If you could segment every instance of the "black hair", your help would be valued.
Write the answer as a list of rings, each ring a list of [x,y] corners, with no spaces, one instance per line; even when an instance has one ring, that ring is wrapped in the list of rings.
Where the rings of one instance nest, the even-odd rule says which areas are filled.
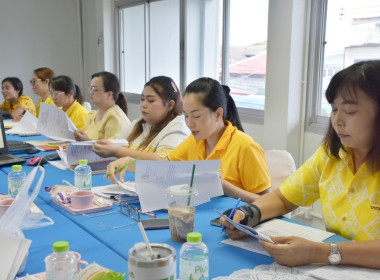
[[[237,108],[233,99],[230,95],[230,88],[225,85],[222,86],[219,82],[211,78],[203,77],[192,82],[186,87],[184,95],[189,94],[199,94],[199,97],[203,105],[209,109],[214,112],[219,108],[223,108],[223,119],[224,121],[228,120],[241,131],[245,132],[242,127],[238,113]]]
[[[20,97],[23,93],[23,85],[20,79],[16,77],[7,77],[3,79],[2,84],[5,82],[10,82],[15,90],[20,92],[18,94],[19,96]]]
[[[65,95],[68,95],[72,90],[74,94],[74,99],[78,101],[82,105],[84,101],[84,98],[80,89],[74,82],[70,77],[63,75],[58,75],[60,76],[53,77],[50,81],[50,88],[51,88],[56,91],[61,91],[65,93]]]
[[[338,95],[344,98],[356,98],[358,91],[362,91],[376,103],[378,111],[377,112],[376,121],[377,125],[375,133],[378,137],[374,140],[373,147],[366,157],[366,161],[371,169],[374,171],[380,170],[380,89],[380,60],[374,60],[370,61],[362,61],[354,64],[340,71],[333,76],[326,91],[326,99],[331,105]],[[324,147],[326,152],[339,160],[339,151],[343,146],[337,134],[334,129],[330,120],[329,126],[323,141]]]
[[[138,149],[142,150],[146,148],[149,144],[168,123],[173,120],[177,116],[182,114],[182,96],[177,86],[173,80],[169,77],[163,76],[154,77],[145,84],[144,87],[150,86],[157,94],[161,98],[164,105],[168,106],[169,103],[172,99],[175,103],[173,109],[169,111],[163,120],[152,128],[149,133],[145,138],[139,145]],[[146,121],[144,119],[140,119],[135,125],[127,139],[130,143],[134,141],[137,137],[143,133],[143,125]]]
[[[101,77],[103,81],[103,86],[106,92],[111,91],[113,92],[113,100],[114,98],[116,104],[121,108],[126,115],[128,115],[128,112],[127,101],[124,95],[120,90],[120,83],[118,77],[114,74],[110,72],[104,71],[96,73],[95,73],[91,76],[91,80],[92,79],[96,77]]]

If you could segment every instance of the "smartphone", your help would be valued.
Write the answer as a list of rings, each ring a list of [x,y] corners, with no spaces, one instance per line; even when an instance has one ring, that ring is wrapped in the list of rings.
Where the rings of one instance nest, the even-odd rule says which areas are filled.
[[[44,156],[46,160],[51,161],[55,160],[59,160],[60,159],[60,155],[59,157],[58,153],[54,153],[52,154],[46,155]]]
[[[222,226],[219,221],[220,218],[218,217],[210,221],[210,224],[214,226],[222,227]]]
[[[154,229],[165,229],[169,228],[169,219],[167,218],[157,218],[153,219],[149,219],[141,220],[143,226],[145,230]]]

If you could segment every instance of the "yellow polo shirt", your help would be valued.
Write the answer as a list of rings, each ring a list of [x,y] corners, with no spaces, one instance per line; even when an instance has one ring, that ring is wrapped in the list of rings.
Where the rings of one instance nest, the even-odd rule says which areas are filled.
[[[328,156],[324,150],[322,145],[304,164],[281,185],[280,190],[283,195],[292,203],[300,206],[310,206],[320,198],[322,209],[322,214],[327,230],[338,234],[348,239],[364,241],[365,240],[374,240],[380,238],[380,172],[371,173],[365,162],[354,175],[353,170],[353,160],[351,154],[345,152],[341,149],[339,153],[341,160]]]
[[[36,109],[33,100],[28,96],[21,95],[18,99],[18,101],[14,104],[13,104],[8,100],[4,100],[4,102],[0,105],[0,109],[10,112],[12,112],[16,109],[21,106],[26,110],[27,110],[32,114],[35,116],[36,114]]]
[[[74,124],[78,130],[84,130],[88,114],[88,110],[75,100],[74,101],[71,105],[66,112],[66,113],[71,120]]]
[[[196,141],[192,134],[169,154],[168,158],[172,161],[193,160],[202,160],[221,159],[221,168],[222,178],[229,182],[235,186],[253,193],[259,193],[267,189],[271,186],[269,173],[267,167],[264,149],[248,135],[240,131],[228,121],[228,126],[219,140],[213,151],[206,157],[205,140]]]
[[[130,120],[117,104],[108,110],[100,121],[96,123],[95,121],[98,111],[96,110],[89,112],[87,119],[85,128],[85,132],[91,140],[108,139],[115,139],[117,138],[122,139],[126,139],[126,134],[127,128],[130,124]]]
[[[41,103],[43,102],[47,104],[49,104],[55,106],[56,106],[50,95],[45,99],[47,100],[43,101],[42,102],[42,98],[39,99],[37,104],[36,107],[36,116],[38,119],[40,108]]]

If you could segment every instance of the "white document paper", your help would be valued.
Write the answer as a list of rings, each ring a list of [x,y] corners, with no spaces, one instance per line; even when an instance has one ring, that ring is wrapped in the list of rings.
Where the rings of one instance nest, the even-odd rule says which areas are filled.
[[[60,157],[67,167],[74,166],[78,164],[79,159],[87,159],[89,163],[99,163],[103,162],[105,169],[108,163],[116,159],[116,157],[110,157],[104,158],[96,154],[92,149],[92,147],[95,141],[75,141],[70,143],[67,147],[67,153],[60,147],[57,152]],[[123,146],[128,145],[128,141],[124,139],[115,139],[110,141],[118,145]]]
[[[336,234],[329,232],[298,224],[280,219],[272,219],[257,226],[252,229],[256,230],[260,234],[264,236],[298,236],[310,240],[318,242],[322,242],[326,239]],[[235,240],[229,239],[222,241],[224,243],[258,253],[263,254],[262,248],[258,247],[257,244],[251,244],[251,242],[259,242],[255,239],[250,238],[239,239]],[[268,255],[266,252],[264,255]]]
[[[28,252],[29,247],[31,243],[31,240],[15,236],[0,232],[0,242],[1,246],[0,255],[0,279],[13,280],[17,273]]]
[[[223,191],[220,178],[218,173],[218,169],[220,165],[220,160],[181,161],[150,161],[140,160],[136,162],[135,180],[137,192],[139,196],[141,208],[143,212],[153,211],[167,207],[167,200],[165,194],[165,189],[170,186],[184,184],[190,184],[192,174],[193,164],[196,165],[194,175],[193,184],[199,192],[195,199],[195,204],[198,205],[207,202],[213,197],[223,195]]]
[[[37,130],[42,134],[46,136],[55,140],[67,141],[71,141],[75,140],[74,133],[77,129],[71,120],[63,110],[59,108],[45,103],[41,103],[37,127]]]
[[[38,119],[28,111],[26,110],[25,114],[24,115],[20,121],[16,123],[16,125],[10,129],[6,130],[5,134],[17,134],[21,136],[26,136],[37,135],[41,134],[37,131],[37,127]]]
[[[341,265],[337,266],[327,266],[322,266],[308,272],[319,279],[334,280],[348,280],[369,279],[380,279],[380,271],[375,269],[362,268],[353,266],[345,266]]]

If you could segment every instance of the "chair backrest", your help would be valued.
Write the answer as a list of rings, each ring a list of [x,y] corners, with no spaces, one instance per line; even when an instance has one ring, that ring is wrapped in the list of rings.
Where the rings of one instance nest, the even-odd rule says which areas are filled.
[[[293,158],[290,153],[284,150],[265,150],[268,170],[270,174],[272,189],[277,189],[296,169],[295,163]]]
[[[91,110],[92,107],[90,103],[85,101],[84,103],[83,101],[83,105],[88,111],[92,111]]]

